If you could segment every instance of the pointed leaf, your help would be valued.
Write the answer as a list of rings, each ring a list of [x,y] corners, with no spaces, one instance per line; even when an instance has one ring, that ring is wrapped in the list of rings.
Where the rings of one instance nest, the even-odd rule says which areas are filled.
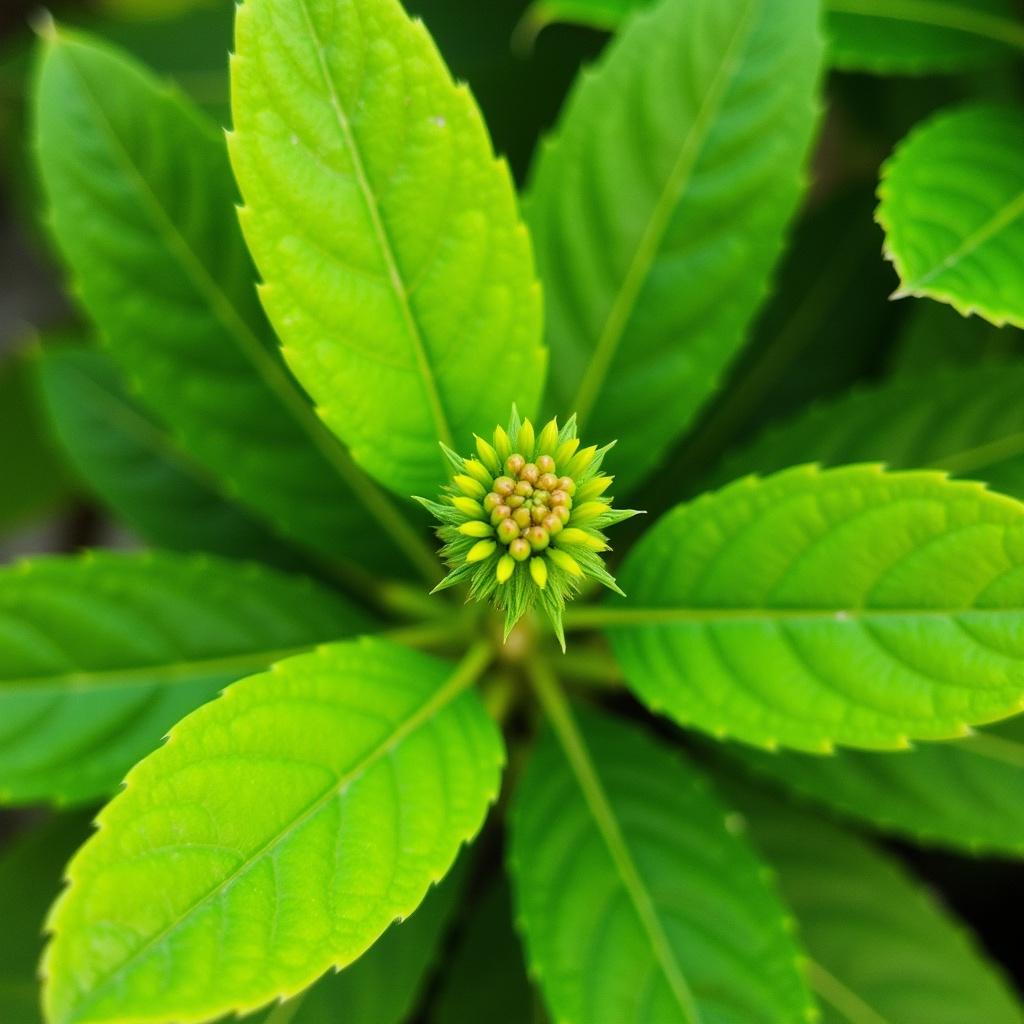
[[[880,749],[904,748],[911,739],[942,739],[966,735],[969,726],[1008,717],[1024,706],[1024,506],[975,484],[951,481],[936,472],[887,473],[875,465],[821,471],[810,465],[762,479],[748,477],[665,515],[630,554],[619,578],[629,598],[589,614],[609,624],[613,648],[632,689],[648,706],[682,723],[764,747],[786,746],[814,752],[831,751],[833,744]]]
[[[961,925],[892,859],[846,832],[752,792],[729,787],[730,801],[742,811],[751,828],[751,838],[771,863],[786,901],[797,916],[801,937],[812,960],[808,972],[822,1009],[822,1024],[964,1024],[968,1021],[990,1024],[1023,1024],[1024,1011],[994,967],[987,962]]]
[[[169,432],[129,395],[114,363],[100,351],[82,346],[44,352],[39,362],[43,393],[54,430],[70,461],[85,482],[111,510],[147,540],[159,547],[186,552],[197,550],[233,557],[252,557],[288,568],[298,567],[299,557],[270,532],[264,524],[228,501],[216,479],[177,444]]]
[[[964,315],[977,314],[999,325],[1007,323],[1024,328],[1024,278],[1020,269],[1024,261],[1024,149],[1018,143],[1024,136],[1024,111],[1009,107],[977,105],[938,114],[913,130],[883,167],[877,216],[886,233],[886,255],[893,262],[901,283],[897,296],[930,297],[950,304]]]
[[[527,215],[535,239],[545,294],[552,359],[549,402],[560,411],[576,411],[590,436],[618,438],[617,485],[627,490],[648,474],[710,396],[766,290],[768,274],[781,249],[783,232],[801,191],[803,166],[814,125],[821,50],[815,1],[797,0],[780,6],[767,0],[668,0],[635,16],[611,45],[596,71],[579,79],[556,132],[540,154],[529,193]]]
[[[776,781],[802,797],[834,809],[852,819],[910,839],[962,851],[1024,857],[1024,803],[1020,800],[1024,785],[1024,716],[1017,716],[958,741],[920,744],[910,751],[894,753],[843,751],[828,759],[789,752],[765,753],[737,746],[728,747],[728,754],[762,777]]]
[[[0,570],[0,802],[77,802],[110,795],[136,761],[150,752],[176,720],[217,694],[227,683],[260,670],[287,654],[366,628],[366,616],[338,596],[300,577],[290,577],[249,564],[165,554],[91,554],[80,557],[37,559]]]
[[[339,553],[378,562],[390,555],[390,544],[338,475],[345,472],[361,487],[347,455],[324,429],[282,363],[255,294],[254,273],[236,222],[236,198],[223,136],[182,98],[110,48],[62,31],[46,41],[36,88],[37,146],[56,239],[70,269],[75,289],[135,392],[172,430],[185,449],[257,513],[314,550],[336,558]]]
[[[438,440],[462,451],[474,432],[504,421],[513,402],[531,413],[542,389],[545,354],[540,344],[540,293],[534,278],[528,236],[518,216],[512,182],[504,164],[495,160],[482,118],[467,88],[455,84],[422,23],[407,16],[397,0],[248,0],[238,12],[232,74],[233,133],[229,145],[243,196],[242,226],[265,283],[262,296],[292,369],[312,395],[325,422],[344,440],[365,470],[398,493],[433,495],[444,478]]]
[[[676,1024],[730,1019],[769,1023],[812,1019],[812,1009],[779,901],[752,851],[728,827],[726,816],[699,776],[683,761],[632,728],[589,712],[580,716],[582,746],[568,755],[549,733],[542,738],[516,794],[510,858],[519,916],[531,966],[556,1021],[572,1024]]]
[[[833,465],[882,460],[895,468],[936,468],[990,484],[993,489],[1024,499],[1024,409],[1018,399],[1024,389],[1024,361],[1001,364],[922,370],[817,405],[763,432],[754,442],[723,460],[712,479],[719,484],[750,472],[767,474],[807,459]]]
[[[68,868],[69,884],[50,917],[53,936],[44,961],[48,1024],[173,1020],[183,1024],[251,1010],[305,989],[331,967],[344,967],[365,952],[396,918],[408,916],[450,867],[461,844],[474,836],[497,792],[503,751],[500,735],[470,686],[486,663],[487,651],[475,650],[458,667],[382,641],[366,639],[319,648],[229,687],[221,698],[196,711],[173,729],[166,744],[132,769],[124,790],[100,813],[97,831]]]

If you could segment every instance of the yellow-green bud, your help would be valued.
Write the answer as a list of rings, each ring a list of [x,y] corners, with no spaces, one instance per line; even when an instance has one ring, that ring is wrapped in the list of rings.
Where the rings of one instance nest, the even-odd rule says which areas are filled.
[[[470,549],[466,556],[467,563],[473,563],[485,560],[496,550],[497,546],[493,540],[480,540]]]
[[[495,449],[485,440],[479,436],[475,436],[477,452],[484,465],[494,473],[499,473],[501,470],[501,462]]]
[[[499,540],[506,545],[510,543],[519,536],[521,531],[519,526],[514,519],[509,518],[502,521],[498,526],[497,530]]]
[[[530,570],[533,581],[540,589],[544,589],[547,585],[548,575],[547,565],[543,558],[534,558],[530,560]]]
[[[537,451],[541,458],[550,458],[549,453],[553,452],[557,444],[559,431],[557,419],[553,418],[543,427],[537,440]]]
[[[578,525],[583,525],[595,519],[602,514],[607,511],[609,507],[606,503],[598,501],[589,501],[574,507],[571,518],[574,523]]]
[[[492,511],[490,517],[491,524],[497,526],[503,520],[508,518],[512,513],[512,509],[506,504],[502,504],[495,507]]]
[[[563,525],[566,525],[570,521],[571,514],[568,508],[564,506],[558,506],[551,509],[552,513],[558,517]]]
[[[493,486],[495,493],[505,496],[512,494],[515,491],[516,481],[507,476],[500,476],[495,479]]]
[[[537,467],[534,463],[527,463],[519,473],[521,481],[530,483],[531,485],[536,484],[539,479],[540,473]]]
[[[537,482],[539,487],[546,491],[551,492],[559,487],[559,478],[553,472],[547,471],[542,473]],[[542,468],[540,464],[540,460],[538,460],[538,469]]]
[[[472,520],[462,524],[458,527],[458,531],[465,536],[475,538],[484,538],[491,537],[494,531],[492,526],[489,523],[478,520]]]
[[[515,489],[516,494],[526,497],[530,497],[533,493],[533,486],[529,481],[524,479],[517,483]]]
[[[500,425],[495,429],[493,437],[495,450],[503,463],[511,453],[511,443],[507,433]]]
[[[546,507],[539,505],[534,505],[531,510],[532,521],[537,524],[541,523],[548,513],[548,509]]]
[[[544,517],[541,523],[552,537],[563,530],[563,523],[555,513],[550,513]]]
[[[580,438],[570,438],[560,444],[554,454],[554,458],[557,466],[563,467],[579,448],[580,442]]]
[[[559,545],[575,545],[584,547],[596,552],[608,550],[607,544],[599,538],[575,527],[570,527],[563,530],[558,539]]]
[[[506,554],[501,557],[496,567],[496,577],[500,585],[506,582],[511,578],[514,571],[516,563],[511,556]]]
[[[549,545],[550,539],[548,533],[543,526],[535,525],[530,528],[526,533],[526,537],[534,551],[541,551]]]
[[[528,528],[532,521],[532,514],[531,509],[525,508],[518,508],[510,515],[514,522],[522,529]]]
[[[576,577],[583,577],[583,571],[578,562],[569,554],[556,548],[549,548],[547,552],[547,557],[557,566],[570,575]]]
[[[457,475],[452,479],[456,486],[467,496],[477,499],[483,498],[487,493],[486,489],[483,484],[472,477],[467,475]]]
[[[522,494],[514,494],[506,499],[506,503],[513,509],[519,508],[524,505],[527,499]]]
[[[497,507],[503,503],[502,495],[492,492],[486,495],[483,501],[483,507],[486,513],[490,513]]]
[[[519,453],[514,453],[507,458],[504,463],[506,472],[512,477],[516,477],[520,472],[526,463],[526,459]]]
[[[527,418],[522,424],[516,443],[517,449],[528,459],[532,458],[535,448],[535,432],[534,427],[531,421]]]
[[[525,538],[521,537],[512,541],[509,547],[509,555],[516,561],[522,562],[530,556],[532,550],[528,541]]]
[[[493,476],[481,462],[475,459],[465,459],[463,464],[465,472],[488,488],[489,488],[492,482]]]
[[[481,504],[471,498],[462,495],[458,495],[451,498],[452,506],[469,518],[480,519],[485,519],[485,513]]]
[[[576,485],[573,479],[568,476],[562,476],[558,481],[557,487],[570,496],[574,495],[576,491]]]

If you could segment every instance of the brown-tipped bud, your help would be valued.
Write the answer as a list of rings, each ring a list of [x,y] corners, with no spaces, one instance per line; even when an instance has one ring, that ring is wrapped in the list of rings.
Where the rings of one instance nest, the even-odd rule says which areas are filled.
[[[464,495],[476,499],[484,498],[487,493],[486,489],[483,484],[472,477],[468,475],[460,474],[453,478],[454,483]]]
[[[529,558],[532,550],[528,541],[525,538],[521,537],[512,541],[509,547],[509,555],[516,561],[521,562]]]
[[[558,481],[558,488],[562,490],[567,494],[571,496],[575,494],[577,488],[574,480],[568,476],[562,476]]]
[[[458,495],[451,498],[451,502],[454,508],[467,517],[475,519],[485,519],[485,513],[481,504],[471,498],[462,495]]]
[[[513,494],[506,499],[506,503],[513,509],[519,508],[525,504],[526,499],[523,495],[517,494]]]
[[[555,461],[557,466],[563,467],[579,448],[580,442],[580,438],[571,438],[560,444],[554,454]]]
[[[559,538],[559,544],[580,546],[596,552],[608,550],[608,545],[600,538],[575,527],[570,527],[563,530]]]
[[[493,437],[495,450],[502,462],[511,454],[511,443],[507,433],[500,425],[495,429]]]
[[[557,419],[553,417],[542,429],[537,439],[537,453],[543,457],[542,453],[550,453],[554,451],[557,444],[559,431]]]
[[[501,470],[501,462],[495,449],[485,440],[479,436],[475,436],[476,446],[479,457],[482,463],[493,473],[499,473]]]
[[[507,545],[520,536],[521,531],[519,526],[511,517],[502,521],[497,528],[498,537],[501,542]]]
[[[502,495],[492,492],[485,496],[483,503],[484,510],[488,513],[492,512],[495,508],[503,503]]]
[[[563,526],[569,522],[570,516],[571,514],[568,508],[564,506],[559,506],[552,509],[552,512],[559,518],[563,525]]]
[[[530,509],[532,520],[535,524],[540,524],[545,516],[548,514],[548,510],[545,506],[535,505]]]
[[[493,532],[493,528],[489,523],[478,520],[472,520],[462,524],[458,528],[458,532],[465,536],[475,538],[487,538],[492,536]]]
[[[543,558],[534,558],[530,560],[530,568],[531,576],[535,584],[542,590],[546,587],[548,579],[548,571],[547,564]]]
[[[546,548],[550,541],[549,533],[540,525],[534,525],[526,532],[526,537],[530,545],[534,551],[540,551]]]
[[[559,485],[559,478],[553,473],[549,471],[542,473],[538,480],[538,486],[544,490],[549,492],[555,490]],[[540,467],[538,462],[538,469]]]
[[[491,523],[496,526],[503,520],[509,518],[512,514],[512,510],[508,505],[502,504],[495,507],[492,511],[490,517]]]
[[[505,469],[508,474],[513,477],[517,477],[526,463],[526,459],[519,453],[514,453],[505,460]]]
[[[532,463],[527,463],[520,472],[520,479],[533,485],[537,483],[539,479],[540,473],[537,466]]]
[[[494,482],[493,486],[496,493],[503,496],[507,496],[513,493],[515,489],[516,481],[507,476],[499,476]]]
[[[543,474],[553,474],[556,466],[554,458],[548,454],[542,454],[536,458],[536,464],[539,470]]]
[[[532,484],[528,481],[524,479],[517,483],[515,489],[515,493],[524,497],[528,497],[532,496],[534,489]]]
[[[563,528],[563,524],[560,518],[555,513],[549,513],[542,521],[541,525],[548,531],[549,535],[553,536],[559,533]]]
[[[522,529],[529,527],[533,520],[532,517],[531,509],[523,507],[517,509],[512,513],[511,517],[518,526]]]
[[[499,584],[503,584],[511,578],[515,568],[515,560],[507,554],[501,557],[496,567],[496,577]]]
[[[550,493],[549,504],[553,507],[563,506],[568,507],[570,502],[570,498],[566,492],[560,489],[557,489]]]
[[[497,546],[493,540],[480,540],[470,549],[466,556],[467,563],[473,563],[485,560],[496,550]]]
[[[550,495],[548,491],[540,489],[536,489],[533,493],[533,500],[535,505],[547,505],[550,497]]]
[[[529,459],[533,457],[535,446],[535,430],[531,421],[527,419],[522,424],[516,443],[517,450]]]
[[[601,496],[609,488],[613,481],[612,476],[597,476],[580,487],[576,496],[579,501],[586,502]]]
[[[483,464],[476,459],[464,459],[463,466],[466,474],[483,484],[488,489],[492,484],[493,476]]]
[[[583,570],[577,561],[569,554],[556,548],[550,548],[546,554],[553,564],[557,566],[570,575],[578,578],[583,576]]]

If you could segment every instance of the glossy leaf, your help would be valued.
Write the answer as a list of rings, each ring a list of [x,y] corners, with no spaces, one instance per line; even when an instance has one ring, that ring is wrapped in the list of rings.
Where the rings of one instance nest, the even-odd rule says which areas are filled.
[[[1024,785],[1024,716],[1017,716],[958,741],[920,744],[910,751],[893,753],[844,751],[829,759],[794,753],[769,753],[731,746],[728,752],[760,776],[775,781],[803,798],[837,810],[847,817],[911,839],[967,852],[1024,857],[1024,807],[1020,798]]]
[[[558,410],[576,411],[588,436],[618,438],[616,469],[619,487],[628,490],[650,472],[712,394],[766,290],[768,274],[781,249],[784,228],[801,192],[803,165],[814,125],[821,49],[814,0],[795,0],[782,6],[763,0],[669,0],[635,16],[611,45],[595,71],[580,78],[556,131],[539,155],[529,192],[527,216],[534,235],[545,293],[552,358],[549,403]]]
[[[0,533],[19,526],[33,517],[48,513],[70,496],[72,486],[69,472],[51,435],[42,406],[31,363],[23,354],[5,357],[0,364],[0,462],[6,483],[0,490]]]
[[[508,168],[495,159],[481,116],[467,88],[455,85],[423,24],[408,17],[397,0],[301,0],[283,5],[272,0],[248,0],[238,12],[232,74],[232,160],[244,199],[242,225],[265,283],[261,298],[282,340],[289,364],[317,403],[319,413],[366,471],[399,494],[433,495],[445,477],[438,440],[461,451],[474,432],[506,419],[513,401],[530,414],[542,388],[546,354],[540,344],[540,295]]]
[[[832,466],[881,460],[896,468],[935,468],[987,483],[994,489],[1024,499],[1024,409],[1017,399],[1024,389],[1024,361],[1011,363],[921,371],[820,404],[763,432],[753,443],[727,457],[713,476],[719,484],[750,472],[770,473],[802,461],[814,460]]]
[[[407,920],[394,922],[374,945],[354,963],[339,972],[329,974],[308,990],[282,1006],[260,1015],[260,1024],[277,1024],[287,1013],[287,1024],[338,1024],[342,1021],[364,1024],[404,1024],[415,1009],[428,975],[440,952],[439,948],[462,888],[457,868],[441,885],[429,892],[415,912]]]
[[[392,550],[386,538],[338,474],[346,473],[355,487],[366,486],[334,438],[323,428],[281,361],[255,294],[254,272],[235,218],[236,195],[222,135],[183,99],[108,47],[62,32],[46,40],[35,93],[39,157],[57,243],[71,270],[73,285],[133,389],[170,428],[183,447],[247,505],[296,540],[333,558],[345,554],[380,563]]]
[[[64,864],[88,834],[89,826],[84,816],[68,815],[38,824],[23,833],[7,839],[0,853],[0,941],[0,1019],[9,1024],[42,1024],[37,977],[38,959],[43,946],[43,927],[47,909],[60,887]]]
[[[1024,112],[1015,108],[977,105],[938,114],[913,130],[883,167],[877,216],[886,233],[886,255],[893,262],[901,284],[896,296],[927,297],[948,303],[964,315],[977,314],[997,324],[1009,323],[1024,328],[1024,279],[1019,272],[1024,259],[1024,149],[1018,143],[1024,136]]]
[[[589,712],[579,718],[583,736],[578,750],[564,751],[549,733],[542,738],[517,791],[512,826],[511,867],[519,919],[531,967],[555,1020],[567,1024],[637,1024],[737,1020],[748,1022],[802,1021],[814,1016],[782,907],[753,852],[728,827],[726,815],[698,775],[680,759],[632,728]]]
[[[300,577],[291,577],[245,563],[150,553],[137,555],[93,554],[71,558],[43,558],[0,569],[0,802],[78,802],[110,795],[134,763],[151,751],[177,719],[213,697],[229,682],[262,669],[283,656],[366,628],[368,619],[344,600]]]
[[[448,959],[433,1012],[427,1016],[431,1024],[479,1024],[482,1020],[492,1024],[541,1024],[542,1015],[527,978],[520,941],[513,927],[511,897],[508,887],[503,880],[491,882],[478,899],[470,900],[467,919]]]
[[[886,74],[951,72],[980,66],[1024,49],[1024,27],[1014,0],[823,0],[829,55],[832,65],[843,70]],[[607,30],[618,28],[635,10],[651,4],[652,0],[536,0],[529,9],[520,31],[527,37],[534,36],[550,23],[569,22]]]
[[[1024,708],[1024,506],[975,484],[951,481],[934,472],[887,473],[879,466],[857,466],[825,471],[807,465],[764,479],[748,477],[668,513],[645,536],[627,559],[619,581],[629,597],[591,614],[593,622],[606,622],[615,654],[634,692],[652,709],[721,737],[734,737],[755,745],[827,752],[835,745],[898,750],[913,740],[965,736],[970,726],[1007,717]]]
[[[229,687],[221,698],[197,710],[172,730],[167,743],[131,770],[124,790],[99,814],[98,830],[68,867],[69,884],[50,917],[54,937],[45,956],[45,1003],[49,1024],[134,1020],[199,1022],[232,1012],[245,1012],[300,992],[330,968],[346,966],[367,950],[395,919],[412,914],[432,884],[448,872],[461,844],[475,835],[498,788],[503,751],[500,735],[470,687],[488,658],[478,649],[457,666],[381,641],[365,639],[321,647]]]
[[[822,1024],[965,1024],[968,1020],[993,1024],[1022,1024],[1024,1011],[994,968],[988,964],[960,924],[893,860],[856,837],[816,819],[754,794],[729,789],[730,800],[745,814],[753,840],[772,864],[785,900],[797,916],[800,934],[811,960],[808,973],[822,1009]]]
[[[148,541],[160,547],[185,552],[200,550],[232,557],[254,557],[284,567],[297,568],[300,559],[256,519],[229,502],[207,470],[184,451],[163,426],[129,395],[114,363],[101,352],[87,347],[67,347],[44,353],[39,364],[43,392],[56,435],[83,482],[116,514]]]

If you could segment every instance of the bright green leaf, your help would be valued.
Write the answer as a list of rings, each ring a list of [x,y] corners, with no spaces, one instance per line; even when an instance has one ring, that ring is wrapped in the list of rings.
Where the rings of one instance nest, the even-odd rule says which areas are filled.
[[[1018,399],[1024,390],[1024,361],[1011,363],[940,369],[903,376],[812,407],[789,420],[768,429],[748,445],[724,460],[713,476],[719,484],[750,472],[768,474],[801,461],[814,460],[830,466],[882,460],[895,468],[934,468],[985,482],[995,489],[1024,500],[1024,407]]]
[[[1015,108],[976,105],[938,114],[913,130],[883,167],[877,216],[886,233],[886,255],[893,262],[901,283],[896,296],[927,297],[948,303],[964,315],[977,314],[997,324],[1009,323],[1024,328],[1024,277],[1019,270],[1024,262],[1024,148],[1018,144],[1024,136],[1024,111]]]
[[[0,851],[0,972],[0,1019],[7,1024],[42,1024],[39,1000],[37,969],[39,956],[43,945],[43,928],[47,909],[59,890],[64,865],[74,851],[84,840],[89,830],[87,819],[78,815],[69,815],[47,821],[12,839]]]
[[[728,793],[751,827],[751,838],[767,857],[777,875],[784,898],[797,916],[800,934],[811,960],[808,973],[822,1008],[822,1024],[1023,1024],[1024,1012],[995,968],[987,963],[962,926],[892,859],[849,833],[754,793],[729,787]]]
[[[513,928],[511,899],[507,884],[492,881],[480,897],[469,904],[469,917],[447,962],[439,993],[429,1020],[433,1024],[539,1024],[542,1016],[527,978],[520,941]]]
[[[409,1019],[416,1006],[426,979],[439,954],[439,948],[461,890],[461,874],[457,868],[437,888],[430,891],[409,919],[392,924],[380,939],[354,963],[338,973],[331,973],[291,1001],[260,1016],[261,1024],[279,1024],[284,1016],[288,1024],[402,1024]]]
[[[560,410],[577,411],[588,435],[618,440],[616,471],[619,487],[627,490],[649,473],[713,392],[767,287],[767,277],[781,249],[783,232],[801,192],[804,161],[814,126],[821,51],[815,0],[793,0],[783,5],[766,0],[667,0],[631,19],[593,73],[580,78],[555,134],[541,152],[530,189],[527,216],[534,235],[545,293],[552,358],[549,403]]]
[[[486,663],[487,653],[475,648],[458,667],[383,641],[364,639],[327,646],[276,664],[271,671],[237,683],[173,728],[166,744],[131,770],[124,790],[99,814],[99,829],[67,869],[70,883],[50,917],[54,937],[45,956],[47,1020],[52,1024],[174,1020],[182,1024],[249,1010],[300,992],[330,968],[346,966],[366,951],[396,918],[411,915],[433,884],[449,870],[461,844],[475,835],[498,789],[503,753],[501,737],[470,686]]]
[[[970,726],[1007,717],[1024,708],[1024,506],[973,483],[951,481],[934,472],[885,473],[879,466],[857,466],[825,471],[806,465],[763,479],[749,477],[670,512],[651,529],[626,560],[619,580],[629,598],[595,610],[577,612],[576,625],[606,623],[617,658],[632,688],[647,705],[683,724],[764,747],[785,746],[813,752],[831,751],[833,744],[895,750],[914,740],[965,736]]]
[[[366,486],[346,454],[322,425],[281,362],[255,293],[254,272],[235,220],[236,195],[222,135],[183,99],[108,47],[62,32],[46,40],[37,86],[36,109],[40,162],[58,244],[71,269],[75,287],[134,391],[170,426],[182,446],[246,504],[297,541],[333,558],[347,554],[378,562],[391,552],[387,539],[338,474],[346,473],[357,488]]]
[[[0,570],[0,801],[18,803],[41,801],[76,802],[108,796],[135,762],[150,752],[176,720],[213,696],[229,682],[262,669],[289,653],[356,632],[369,624],[363,614],[336,595],[305,580],[242,563],[149,553],[140,555],[90,554],[81,557],[37,559]]]
[[[24,355],[13,355],[0,361],[0,466],[3,470],[4,485],[0,489],[0,532],[4,532],[51,510],[70,495],[71,487],[68,470],[50,433],[34,377],[32,365]]]
[[[397,0],[248,0],[238,12],[232,74],[233,131],[229,148],[245,202],[242,224],[264,281],[262,300],[283,342],[286,360],[316,401],[319,413],[366,471],[399,494],[433,495],[445,475],[438,440],[462,451],[474,432],[506,419],[512,402],[532,413],[543,385],[545,353],[540,343],[540,290],[534,278],[528,235],[517,214],[514,189],[505,165],[495,160],[482,118],[467,88],[454,84],[423,23],[409,18]]]
[[[1024,716],[1018,716],[958,741],[920,744],[911,751],[892,753],[844,751],[829,759],[794,753],[768,753],[733,746],[729,752],[752,770],[779,783],[803,797],[835,809],[851,818],[909,838],[968,852],[1024,857]]]
[[[543,737],[517,790],[512,825],[511,866],[519,918],[532,968],[555,1019],[563,1024],[694,1024],[728,1019],[769,1024],[812,1019],[812,1007],[798,967],[797,951],[787,927],[783,907],[766,881],[764,869],[745,843],[731,831],[726,815],[698,775],[680,759],[632,728],[589,712],[579,718],[582,734],[576,747],[565,751],[549,733]]]
[[[197,550],[233,557],[253,557],[286,567],[297,567],[298,559],[267,528],[228,501],[206,469],[187,454],[158,422],[128,395],[115,365],[100,351],[83,347],[67,347],[44,353],[39,364],[44,395],[57,437],[82,480],[118,516],[151,543],[162,548],[187,552]]]
[[[917,74],[954,71],[983,66],[1024,48],[1024,29],[1015,0],[823,0],[830,63],[839,69],[887,74]],[[651,4],[651,0],[535,0],[524,19],[519,32],[529,40],[547,25],[558,22],[576,23],[610,31],[620,26],[632,12]]]

